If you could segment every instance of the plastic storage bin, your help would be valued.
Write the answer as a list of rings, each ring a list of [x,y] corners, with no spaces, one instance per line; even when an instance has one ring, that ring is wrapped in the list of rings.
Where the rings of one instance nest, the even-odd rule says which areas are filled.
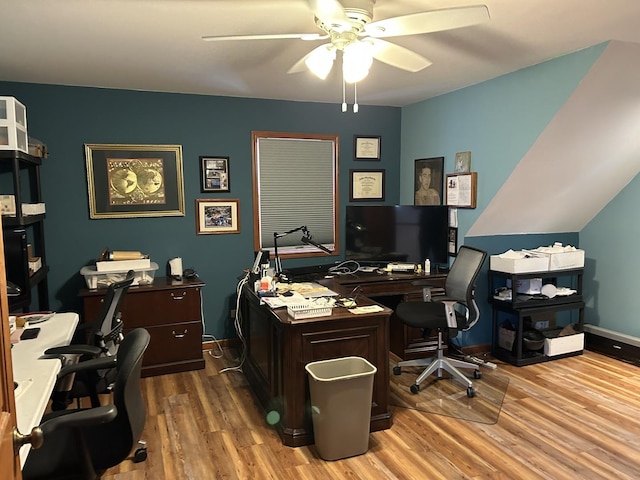
[[[310,395],[315,444],[319,455],[326,460],[335,460],[363,454],[368,450],[373,386],[373,381],[377,368],[365,359],[358,357],[345,357],[308,363],[305,368],[309,376]]]
[[[97,271],[96,266],[86,266],[81,268],[80,273],[84,276],[88,289],[105,288],[112,283],[123,280],[128,272],[128,270],[105,272]],[[142,285],[151,284],[154,279],[155,273],[158,269],[157,263],[151,261],[150,268],[142,269],[135,269],[135,275],[133,285]]]

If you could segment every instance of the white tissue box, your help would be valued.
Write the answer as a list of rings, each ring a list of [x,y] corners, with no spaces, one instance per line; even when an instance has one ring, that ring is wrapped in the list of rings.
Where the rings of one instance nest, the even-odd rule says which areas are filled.
[[[517,293],[529,294],[530,295],[540,294],[542,286],[542,278],[534,278],[530,279],[520,279],[515,281],[515,289]],[[507,288],[511,288],[511,284],[510,279],[507,279],[506,284]]]
[[[497,255],[490,255],[490,270],[512,273],[523,273],[544,271],[548,271],[549,267],[549,261],[548,256],[544,255],[540,256],[528,254],[530,255],[528,257],[516,258],[510,258]]]

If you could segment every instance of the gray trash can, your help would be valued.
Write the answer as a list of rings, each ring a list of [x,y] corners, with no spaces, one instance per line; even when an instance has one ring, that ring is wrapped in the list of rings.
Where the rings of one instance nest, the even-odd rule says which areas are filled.
[[[335,460],[362,454],[368,451],[373,382],[377,368],[365,359],[358,357],[345,357],[323,361],[311,362],[305,366],[309,379],[311,405],[315,444],[319,454],[324,460]]]

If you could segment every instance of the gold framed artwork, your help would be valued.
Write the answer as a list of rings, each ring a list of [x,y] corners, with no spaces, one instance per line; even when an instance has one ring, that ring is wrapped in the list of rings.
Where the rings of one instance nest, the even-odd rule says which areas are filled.
[[[196,232],[198,235],[207,234],[227,234],[240,233],[239,199],[196,199]]]
[[[90,219],[144,217],[185,216],[182,156],[182,147],[178,145],[85,144],[85,150]]]

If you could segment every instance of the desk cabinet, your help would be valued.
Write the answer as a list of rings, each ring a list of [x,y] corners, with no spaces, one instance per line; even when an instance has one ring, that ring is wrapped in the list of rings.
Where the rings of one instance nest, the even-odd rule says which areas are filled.
[[[427,276],[420,274],[379,274],[375,273],[369,274],[358,273],[358,274],[333,280],[338,284],[348,289],[359,288],[358,293],[384,305],[395,311],[398,304],[405,301],[421,301],[423,297],[422,286],[414,284],[418,282],[428,282],[432,289],[432,294],[436,296],[444,294],[444,288],[446,280],[446,274],[432,274]],[[437,336],[425,339],[422,330],[405,325],[393,312],[389,321],[390,351],[402,360],[411,360],[429,356],[428,350],[437,351]],[[424,348],[428,348],[426,354]]]
[[[202,338],[201,291],[205,284],[198,280],[192,281],[188,280],[176,281],[168,277],[161,277],[154,280],[153,284],[130,287],[123,301],[122,316],[125,334],[134,328],[143,327],[149,331],[151,339],[143,359],[142,376],[150,376],[204,368],[204,360],[202,354]],[[105,293],[104,289],[91,290],[85,289],[79,293],[83,300],[84,319],[92,319],[97,316]]]
[[[525,319],[529,318],[533,319],[536,315],[549,314],[566,311],[572,311],[576,312],[578,331],[582,332],[584,323],[584,309],[585,305],[582,294],[582,284],[583,268],[552,271],[532,272],[517,274],[489,270],[489,301],[493,308],[493,330],[492,355],[502,360],[517,366],[522,366],[582,354],[582,349],[572,352],[551,357],[546,356],[540,351],[526,351],[523,347],[523,333],[526,327]],[[517,282],[541,277],[543,284],[549,283],[574,289],[577,293],[567,296],[557,296],[553,298],[538,298],[520,294],[515,291]],[[502,324],[501,318],[505,316],[515,318],[513,348],[509,350],[500,345],[499,337]],[[508,279],[510,281],[512,292],[511,299],[496,299],[496,289],[506,285]]]
[[[390,428],[392,424],[388,401],[389,388],[388,325],[390,310],[355,316],[344,309],[334,308],[331,316],[292,321],[284,309],[272,310],[265,305],[260,305],[258,298],[251,289],[245,286],[241,295],[240,310],[243,331],[246,341],[246,358],[243,368],[246,378],[266,412],[277,412],[279,421],[274,425],[284,444],[295,447],[314,443],[309,390],[305,365],[310,362],[349,356],[358,356],[366,359],[377,367],[374,380],[370,430],[375,431]]]

